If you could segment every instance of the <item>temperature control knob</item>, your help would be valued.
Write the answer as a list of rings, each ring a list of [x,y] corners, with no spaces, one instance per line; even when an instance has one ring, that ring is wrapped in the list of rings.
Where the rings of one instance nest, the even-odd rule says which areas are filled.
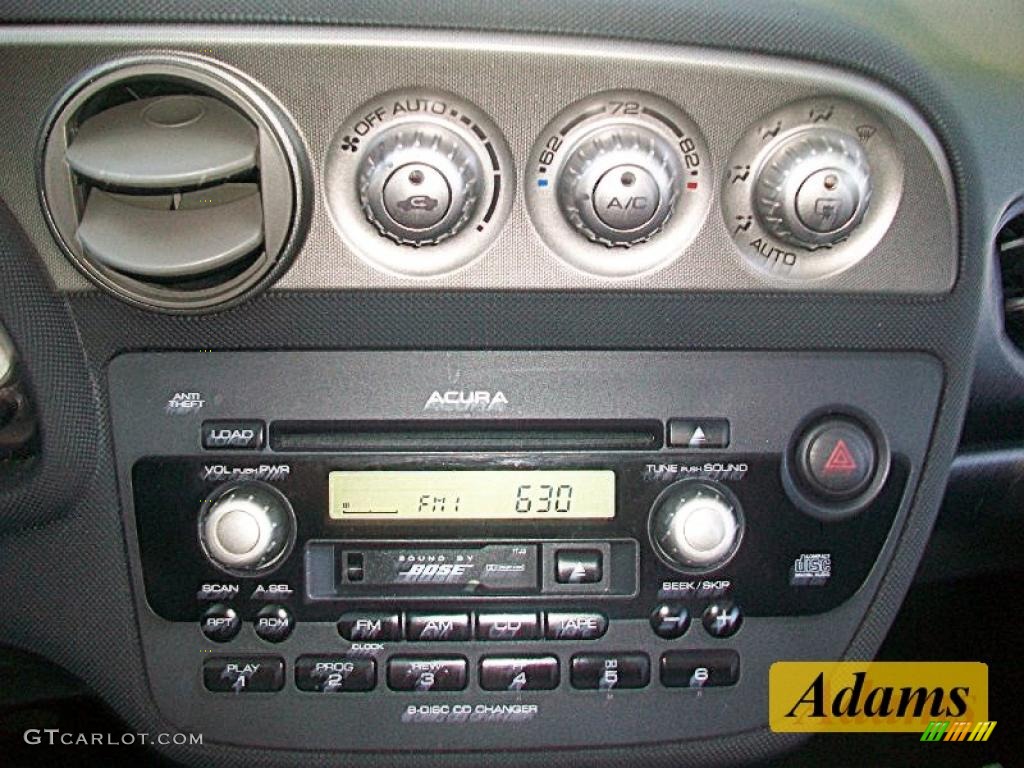
[[[760,221],[769,232],[788,243],[811,250],[830,246],[847,238],[863,219],[869,204],[872,190],[870,170],[865,152],[858,140],[851,135],[836,129],[814,128],[798,133],[783,141],[766,160],[758,177],[755,192],[755,203]]]
[[[608,246],[631,246],[648,240],[660,231],[672,214],[677,198],[676,180],[681,176],[677,156],[672,147],[658,134],[640,126],[628,125],[610,125],[586,136],[573,147],[559,177],[558,198],[563,214],[576,230],[590,240]]]
[[[738,502],[728,490],[719,484],[703,480],[684,480],[671,486],[658,497],[652,509],[649,524],[649,532],[656,551],[673,567],[686,571],[707,571],[722,565],[732,557],[738,547],[743,531],[743,516]]]
[[[357,183],[361,206],[368,220],[385,236],[400,244],[416,246],[435,245],[458,233],[472,216],[479,201],[482,187],[480,164],[476,154],[457,134],[440,125],[426,123],[422,124],[403,124],[381,134],[369,148],[360,165]]]
[[[199,516],[199,539],[204,552],[215,565],[228,572],[249,575],[270,571],[286,556],[294,541],[296,524],[294,513],[288,500],[275,488],[260,482],[249,481],[228,486],[204,504]]]

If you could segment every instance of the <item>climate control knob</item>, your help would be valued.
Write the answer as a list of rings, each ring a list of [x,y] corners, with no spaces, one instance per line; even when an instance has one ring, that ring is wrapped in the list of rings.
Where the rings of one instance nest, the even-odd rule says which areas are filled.
[[[671,486],[660,495],[653,506],[649,522],[649,531],[655,550],[669,565],[680,570],[698,572],[711,570],[727,562],[738,548],[743,532],[743,516],[738,502],[729,490],[717,483],[704,480],[683,480]]]
[[[610,246],[628,247],[648,240],[661,230],[672,214],[677,200],[677,180],[680,175],[677,153],[659,134],[638,125],[609,125],[582,138],[571,150],[558,180],[558,200],[564,216],[577,231],[591,241]]]
[[[402,124],[379,135],[368,149],[360,164],[357,183],[360,202],[365,215],[381,234],[400,244],[416,246],[436,245],[458,233],[473,215],[479,202],[482,186],[480,163],[475,152],[454,132],[439,124]]]
[[[294,542],[296,526],[294,512],[286,497],[273,487],[260,482],[247,481],[227,486],[205,503],[200,511],[198,531],[202,549],[213,564],[225,571],[243,575],[251,575],[273,570],[287,554]]]
[[[760,222],[771,234],[791,244],[810,250],[833,245],[847,238],[862,221],[869,206],[872,188],[870,170],[864,149],[856,138],[840,130],[814,127],[798,133],[783,141],[766,160],[758,176],[755,191],[755,205]]]

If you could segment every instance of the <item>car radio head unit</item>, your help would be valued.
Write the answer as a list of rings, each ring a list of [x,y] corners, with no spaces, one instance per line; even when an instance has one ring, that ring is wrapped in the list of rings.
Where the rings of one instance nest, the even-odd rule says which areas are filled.
[[[398,731],[399,748],[422,738],[412,725],[458,725],[457,711],[492,745],[510,745],[509,736],[482,715],[493,705],[530,705],[517,725],[561,745],[558,723],[570,715],[599,743],[618,743],[629,734],[605,723],[609,707],[649,713],[655,731],[685,720],[696,733],[715,733],[725,708],[757,717],[771,660],[841,656],[844,633],[852,633],[923,458],[941,380],[939,366],[925,356],[867,355],[793,355],[789,360],[755,353],[308,353],[205,354],[137,354],[115,359],[110,372],[118,462],[144,610],[143,638],[165,661],[150,670],[159,701],[180,719],[239,706],[271,717],[277,706],[317,721],[345,723],[343,747],[373,746],[372,734],[354,726],[369,713],[411,725]],[[343,744],[336,728],[310,735],[324,747]],[[270,747],[285,736],[271,727],[250,735]],[[916,381],[913,399],[892,396]]]

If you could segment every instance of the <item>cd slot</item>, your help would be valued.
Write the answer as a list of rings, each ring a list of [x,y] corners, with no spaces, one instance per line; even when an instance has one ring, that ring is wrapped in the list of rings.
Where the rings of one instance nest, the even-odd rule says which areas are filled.
[[[284,452],[488,452],[545,451],[643,451],[658,450],[663,446],[664,430],[661,421],[609,420],[582,421],[546,420],[533,421],[491,420],[425,420],[418,421],[274,421],[270,428],[270,444],[273,450]]]

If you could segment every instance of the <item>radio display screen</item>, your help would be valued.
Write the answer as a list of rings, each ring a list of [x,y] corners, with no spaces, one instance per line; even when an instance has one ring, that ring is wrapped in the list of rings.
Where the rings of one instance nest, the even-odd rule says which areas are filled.
[[[581,519],[609,519],[615,516],[615,473],[611,470],[432,470],[420,471],[334,471],[329,473],[329,519],[336,520],[454,520],[514,519],[551,520],[568,518]]]

